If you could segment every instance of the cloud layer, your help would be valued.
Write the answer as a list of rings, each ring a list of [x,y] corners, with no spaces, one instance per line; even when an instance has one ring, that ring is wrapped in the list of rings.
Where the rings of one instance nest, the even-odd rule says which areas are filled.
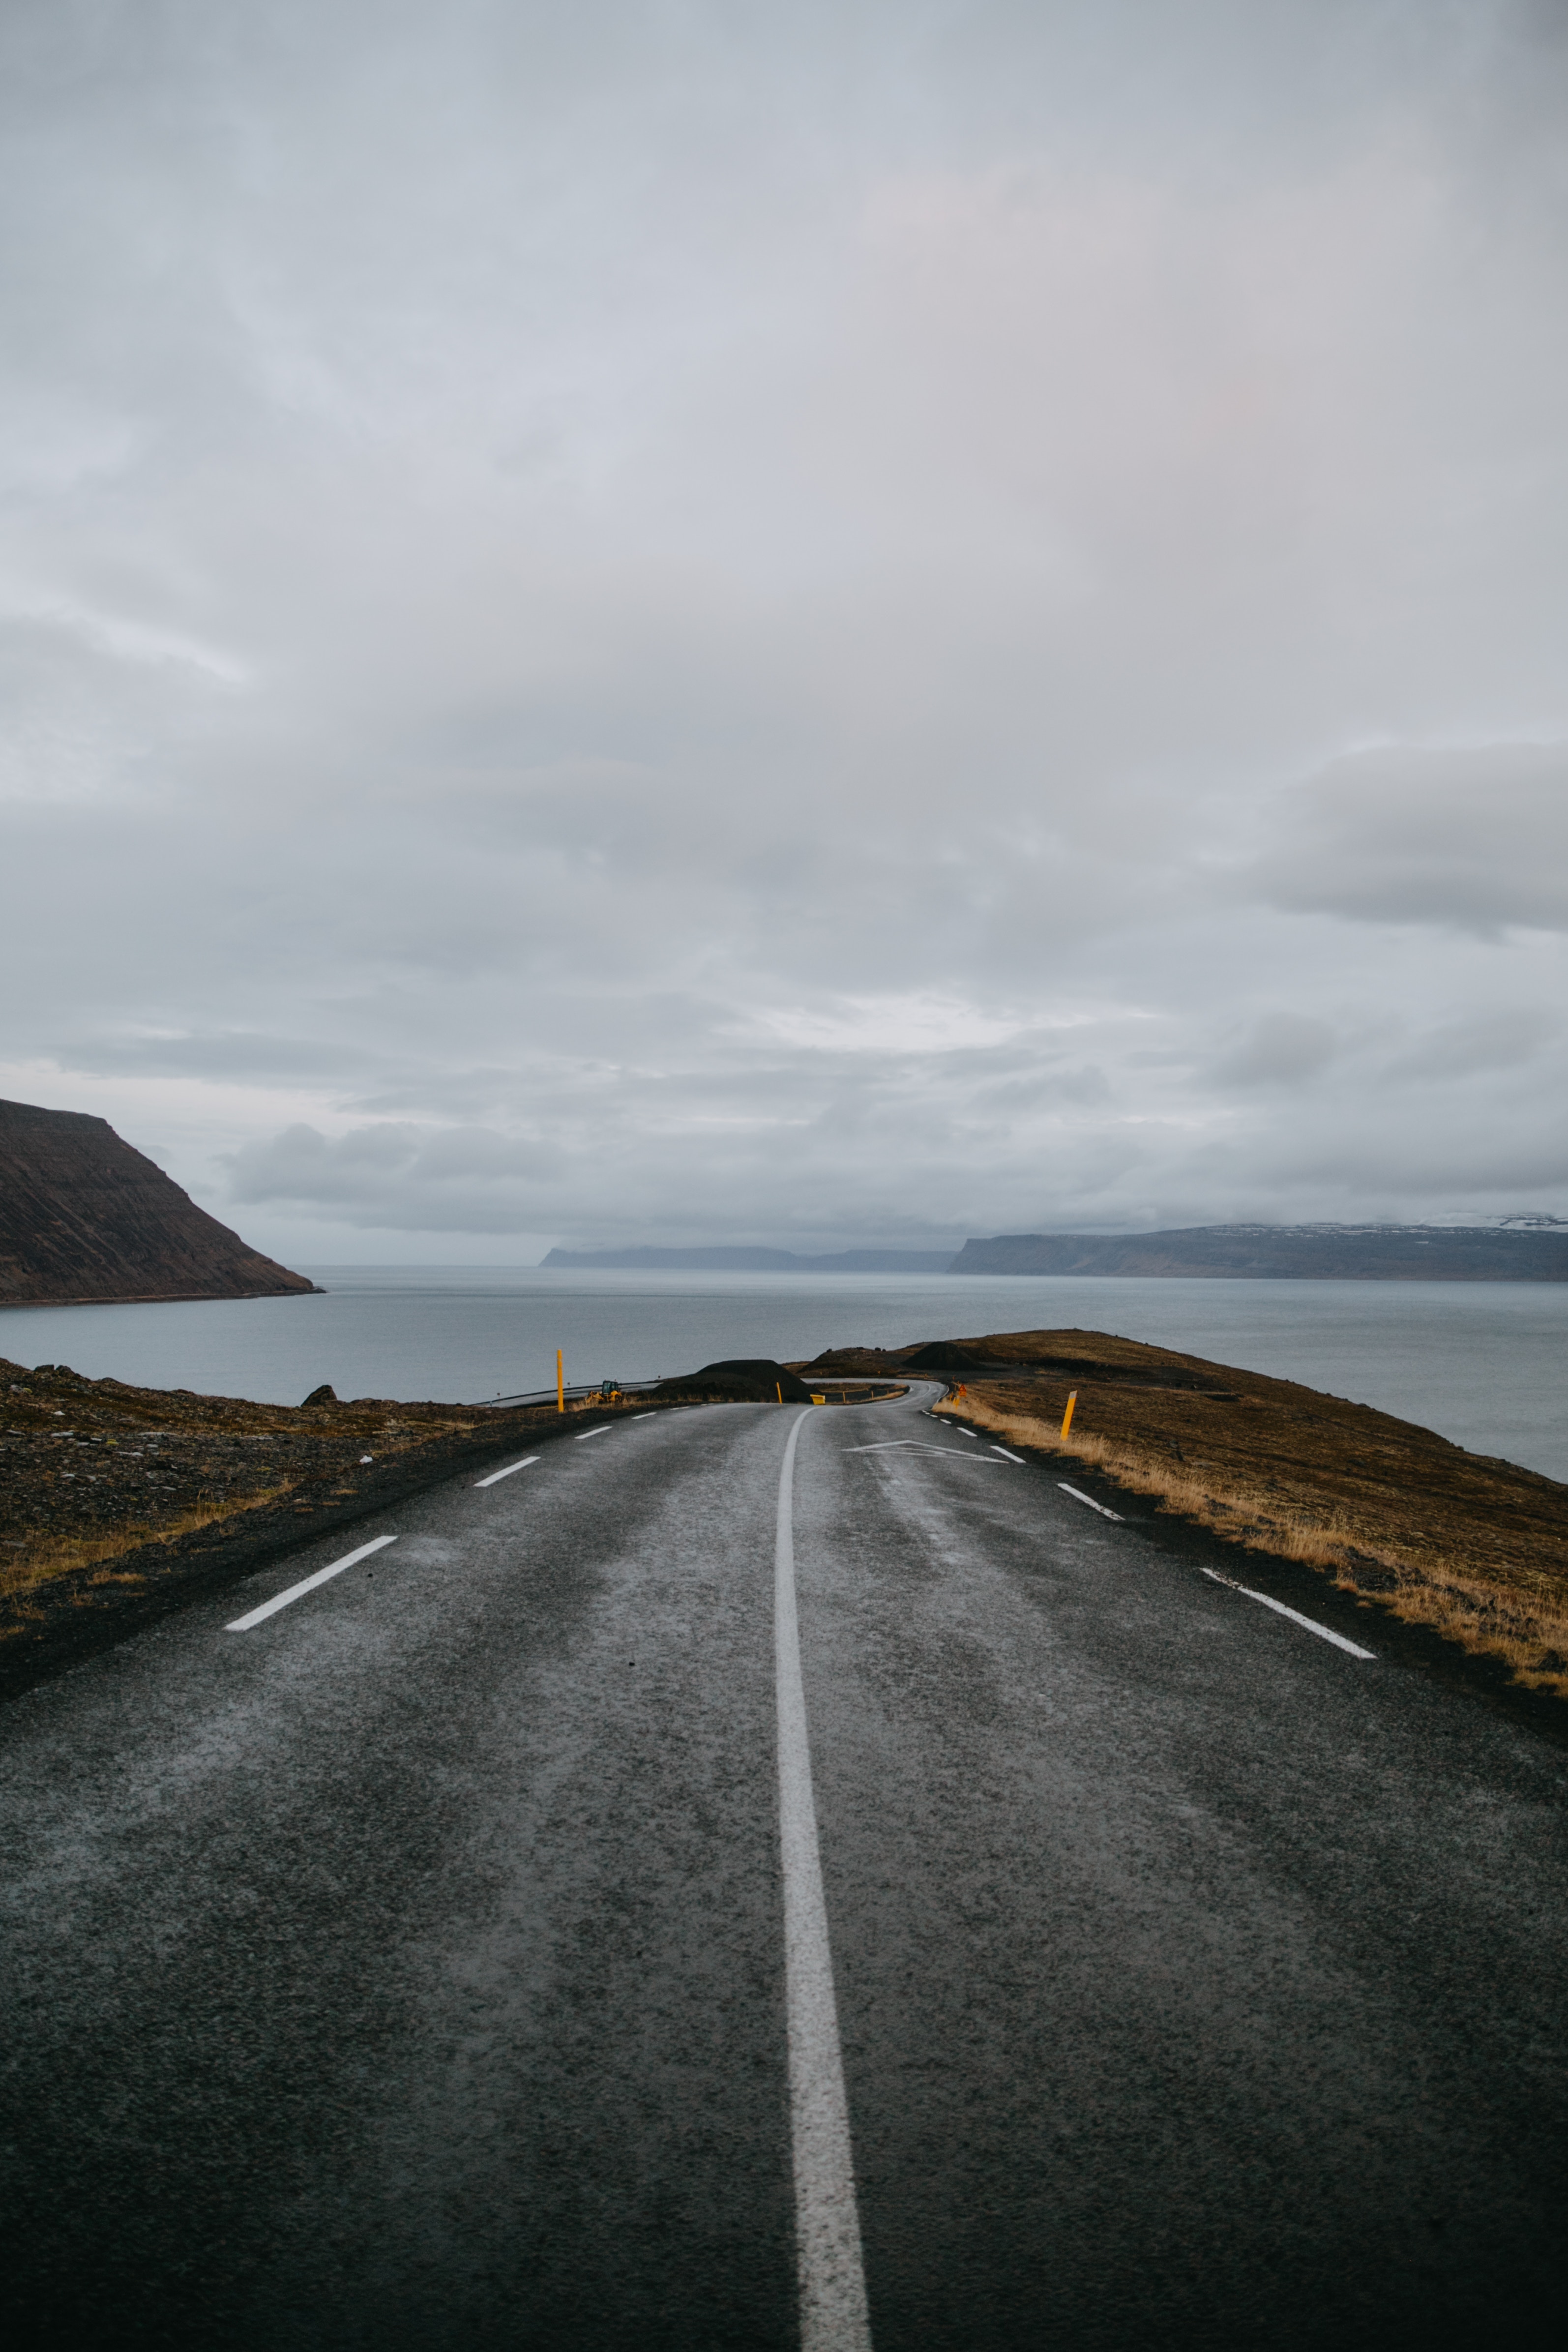
[[[819,1245],[1081,1223],[1564,1211],[1563,988],[1568,707],[1564,672],[1563,20],[1547,7],[1145,6],[629,7],[162,5],[18,4],[5,18],[7,551],[0,570],[6,977],[0,1091],[105,1113],[219,1213],[280,1255],[530,1255],[549,1241],[748,1239]]]

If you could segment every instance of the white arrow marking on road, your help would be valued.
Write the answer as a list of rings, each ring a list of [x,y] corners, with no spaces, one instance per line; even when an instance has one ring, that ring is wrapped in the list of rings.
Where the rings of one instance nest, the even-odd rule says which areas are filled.
[[[1060,1489],[1105,1517],[1118,1523],[1124,1523],[1123,1517],[1065,1482],[1059,1482]]]
[[[476,1488],[488,1487],[493,1485],[538,1461],[539,1456],[526,1457],[505,1467],[476,1483]]]
[[[796,1449],[808,1408],[798,1414],[786,1445],[779,1486],[776,1542],[775,1620],[778,1757],[784,1920],[787,2021],[801,2352],[872,2352],[847,2108],[821,1863],[800,1652],[792,1535],[792,1483]]]
[[[395,1535],[386,1535],[364,1544],[335,1562],[320,1570],[226,1626],[225,1630],[238,1632],[250,1629],[364,1558],[396,1540]]]
[[[855,1454],[878,1450],[898,1450],[903,1448],[927,1451],[973,1461],[979,1466],[991,1466],[984,1457],[957,1457],[956,1449],[935,1446],[921,1441],[905,1440],[902,1441],[888,1441],[841,1450],[847,1454]]]
[[[1365,1660],[1375,1660],[1376,1654],[1354,1643],[1331,1629],[1305,1617],[1272,1597],[1241,1586],[1209,1568],[1203,1568],[1201,1571],[1205,1576],[1287,1618],[1299,1626],[1354,1656]]]

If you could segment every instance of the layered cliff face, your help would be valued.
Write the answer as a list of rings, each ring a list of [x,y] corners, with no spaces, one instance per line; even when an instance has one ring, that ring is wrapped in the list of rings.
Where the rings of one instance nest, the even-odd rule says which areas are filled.
[[[311,1292],[312,1283],[257,1252],[199,1207],[154,1164],[122,1140],[103,1118],[0,1100],[0,1305],[237,1297]]]

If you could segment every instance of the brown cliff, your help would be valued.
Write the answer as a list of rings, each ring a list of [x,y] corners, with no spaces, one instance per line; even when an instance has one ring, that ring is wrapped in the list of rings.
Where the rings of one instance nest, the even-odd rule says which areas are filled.
[[[312,1292],[315,1285],[246,1245],[239,1236],[198,1207],[180,1187],[98,1117],[0,1100],[0,1306],[245,1297]]]

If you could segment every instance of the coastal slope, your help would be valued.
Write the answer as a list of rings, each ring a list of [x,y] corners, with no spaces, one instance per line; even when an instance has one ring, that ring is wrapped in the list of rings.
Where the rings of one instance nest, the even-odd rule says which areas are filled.
[[[124,1141],[103,1118],[0,1100],[0,1306],[245,1297],[311,1293],[314,1284],[256,1251],[202,1209],[154,1163]]]
[[[1500,1662],[1525,1687],[1568,1698],[1568,1486],[1504,1460],[1473,1454],[1433,1432],[1366,1405],[1258,1372],[1094,1330],[1053,1328],[963,1337],[896,1350],[836,1349],[791,1368],[813,1389],[839,1378],[942,1376],[956,1401],[943,1409],[1072,1470],[1101,1473],[1119,1489],[1249,1551],[1296,1562],[1477,1656]]]

